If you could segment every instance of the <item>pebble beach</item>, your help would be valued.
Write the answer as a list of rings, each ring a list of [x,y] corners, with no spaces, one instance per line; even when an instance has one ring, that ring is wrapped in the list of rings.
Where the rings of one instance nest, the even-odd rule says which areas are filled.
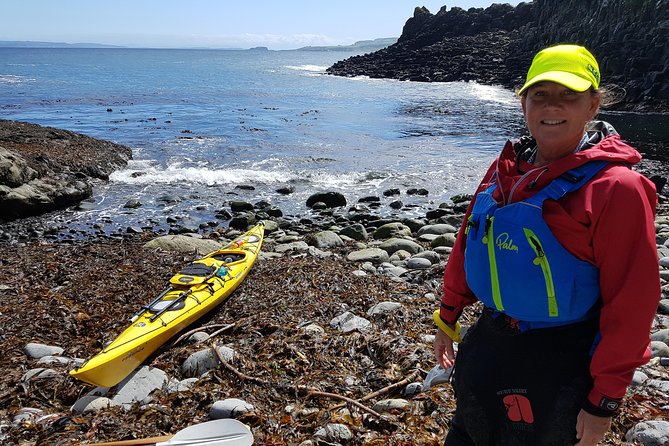
[[[64,240],[38,230],[40,216],[3,224],[0,252],[0,319],[3,354],[0,360],[0,443],[15,445],[74,445],[172,434],[188,426],[217,418],[238,418],[250,428],[258,445],[415,445],[437,445],[442,443],[455,403],[452,388],[445,378],[426,388],[424,381],[435,365],[431,347],[434,331],[430,313],[438,306],[444,267],[469,198],[464,195],[423,210],[420,217],[381,218],[377,209],[407,195],[404,189],[354,203],[339,204],[337,194],[315,195],[308,215],[287,217],[267,208],[266,203],[228,202],[227,227],[201,228],[195,233],[154,234],[143,230],[130,230],[111,236]],[[167,280],[185,264],[214,249],[260,219],[266,222],[266,238],[255,266],[230,300],[166,345],[123,383],[111,388],[96,388],[71,378],[67,372],[98,351],[128,325],[130,316],[159,293]],[[669,227],[669,206],[661,195],[656,224],[663,294],[651,332],[653,360],[639,369],[604,444],[658,444],[669,436]],[[461,319],[465,326],[474,322],[481,308],[474,306]]]

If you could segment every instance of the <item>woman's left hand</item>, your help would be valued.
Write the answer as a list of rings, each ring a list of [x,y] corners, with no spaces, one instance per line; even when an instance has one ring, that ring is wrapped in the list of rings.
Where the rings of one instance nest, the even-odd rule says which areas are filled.
[[[576,444],[580,446],[596,446],[604,437],[611,427],[611,417],[600,417],[590,414],[582,409],[578,415],[576,428],[578,441]]]

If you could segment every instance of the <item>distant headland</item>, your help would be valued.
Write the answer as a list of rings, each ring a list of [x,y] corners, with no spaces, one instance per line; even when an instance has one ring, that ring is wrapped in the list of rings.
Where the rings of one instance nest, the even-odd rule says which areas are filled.
[[[436,81],[473,81],[513,88],[523,83],[525,72],[538,49],[557,43],[577,43],[588,47],[599,60],[604,84],[613,85],[627,93],[617,108],[650,111],[669,111],[669,47],[667,43],[667,24],[669,20],[669,2],[650,0],[535,0],[530,3],[521,3],[514,7],[508,4],[494,4],[487,8],[473,8],[466,10],[456,7],[442,7],[435,15],[423,7],[416,7],[413,17],[409,18],[397,43],[373,53],[357,56],[338,62],[328,69],[329,74],[348,76],[366,75],[370,77],[431,82]]]

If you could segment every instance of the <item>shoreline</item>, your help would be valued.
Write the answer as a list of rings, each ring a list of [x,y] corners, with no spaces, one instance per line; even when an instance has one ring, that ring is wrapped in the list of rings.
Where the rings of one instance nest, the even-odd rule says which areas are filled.
[[[0,439],[11,444],[37,440],[39,444],[69,445],[159,435],[210,419],[214,405],[228,398],[238,398],[254,407],[237,417],[251,427],[256,440],[281,444],[298,444],[318,438],[318,430],[343,424],[351,434],[350,445],[409,438],[427,445],[441,445],[454,407],[454,397],[449,383],[417,392],[434,362],[431,349],[431,309],[438,305],[444,268],[457,225],[449,223],[461,218],[466,202],[438,217],[418,223],[412,228],[400,222],[361,226],[369,230],[367,238],[330,226],[326,232],[319,221],[278,224],[274,218],[267,221],[268,232],[261,256],[231,300],[192,327],[209,334],[224,326],[233,327],[202,345],[188,339],[158,353],[146,363],[183,383],[189,379],[182,364],[189,356],[211,345],[237,352],[228,365],[240,375],[219,364],[182,390],[157,389],[145,401],[82,412],[71,411],[80,398],[95,389],[66,375],[72,360],[94,354],[126,326],[128,317],[160,291],[165,280],[198,255],[193,249],[177,252],[143,246],[157,234],[130,234],[124,238],[65,242],[42,240],[0,244],[0,288],[5,296],[0,307],[0,317],[7,354],[0,360]],[[662,390],[669,382],[669,371],[655,359],[637,374],[605,445],[621,445],[625,434],[637,424],[650,420],[668,420]],[[370,409],[390,399],[394,405],[382,421],[354,406],[335,408],[339,400],[312,396],[315,391],[357,399],[408,379],[403,385],[362,404]],[[32,341],[62,348],[63,364],[48,364],[26,356],[24,349]],[[669,206],[661,204],[656,221],[660,256],[669,260]],[[344,331],[332,322],[346,312],[368,321],[371,327]],[[185,236],[196,242],[230,239],[241,230],[212,231],[202,239]],[[353,260],[352,252],[387,249],[386,259]],[[652,333],[669,330],[669,310],[665,296],[665,314],[658,313]],[[408,263],[429,251],[435,253],[433,260],[411,268]],[[480,309],[474,305],[463,314],[463,325],[472,324]],[[396,305],[395,309],[370,316],[371,309],[384,302]],[[407,249],[418,244],[422,250],[416,255],[388,245],[392,241]],[[663,294],[669,291],[667,261],[662,273]],[[304,329],[315,325],[321,328],[313,332]]]
[[[365,444],[414,441],[426,445],[441,445],[454,408],[454,396],[449,383],[422,390],[423,380],[434,365],[431,342],[434,330],[430,312],[439,305],[444,268],[470,196],[455,197],[452,201],[419,209],[420,216],[382,216],[378,203],[389,204],[395,195],[342,205],[335,196],[320,196],[302,216],[286,216],[264,205],[235,201],[220,221],[226,226],[178,229],[178,220],[173,235],[135,228],[78,238],[72,229],[48,226],[49,214],[3,223],[0,229],[0,318],[5,355],[0,358],[0,443],[68,445],[163,435],[209,419],[218,403],[234,397],[253,407],[237,417],[251,427],[257,442],[310,445],[320,441]],[[128,324],[128,318],[157,294],[167,280],[185,264],[205,253],[198,245],[220,243],[260,220],[266,221],[267,235],[260,257],[231,300],[195,325],[202,337],[213,336],[204,344],[189,338],[159,352],[147,361],[147,370],[164,374],[166,383],[133,402],[75,409],[86,401],[117,398],[119,389],[95,389],[68,376],[72,364],[96,353]],[[669,373],[657,358],[639,370],[604,445],[619,445],[634,426],[649,420],[669,421],[664,405]],[[669,207],[663,198],[655,221],[664,300],[652,330],[654,336],[669,329]],[[218,361],[202,375],[192,376],[184,369],[185,360],[207,349],[235,351],[227,366]],[[144,247],[145,243],[164,236],[182,238],[194,244],[182,251]],[[49,358],[28,356],[29,343],[46,344],[61,352]],[[472,324],[480,310],[476,305],[463,314],[463,325]],[[344,317],[362,324],[348,331],[336,319]],[[365,409],[352,405],[341,407],[339,397],[360,400]],[[53,157],[46,145],[23,145]],[[110,154],[92,151],[91,164]],[[332,432],[348,432],[348,440],[333,436]],[[383,419],[371,414],[367,409],[383,413]],[[383,392],[367,401],[363,399],[379,391]],[[76,145],[70,152],[76,160]]]

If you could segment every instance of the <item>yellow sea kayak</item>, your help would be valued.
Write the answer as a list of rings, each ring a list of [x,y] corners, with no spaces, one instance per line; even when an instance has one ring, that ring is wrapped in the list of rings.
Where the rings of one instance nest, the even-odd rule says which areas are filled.
[[[194,261],[170,279],[168,287],[149,304],[142,307],[132,319],[132,324],[104,349],[70,372],[71,376],[91,384],[106,387],[114,386],[124,379],[163,344],[180,331],[226,300],[248,274],[260,250],[264,235],[264,226],[259,224],[220,249]]]

